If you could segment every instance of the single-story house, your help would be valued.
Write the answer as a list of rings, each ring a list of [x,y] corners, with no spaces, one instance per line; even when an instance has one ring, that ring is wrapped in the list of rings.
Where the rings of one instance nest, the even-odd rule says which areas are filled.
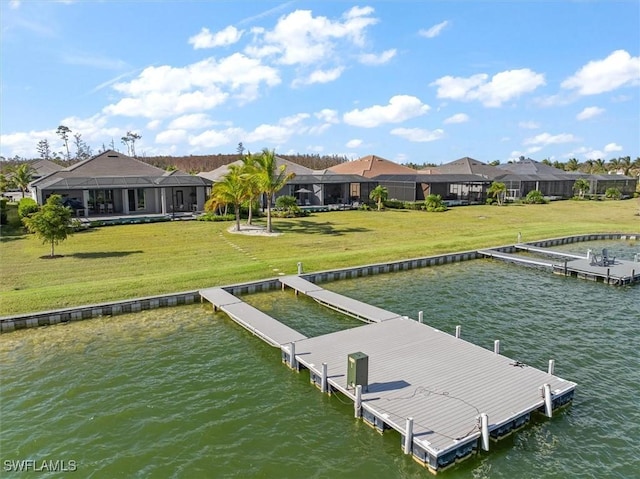
[[[277,167],[286,166],[286,172],[292,172],[296,175],[277,193],[275,198],[286,195],[296,197],[299,206],[351,205],[368,199],[370,192],[378,183],[357,174],[338,174],[331,169],[321,170],[313,170],[276,156]],[[242,161],[238,160],[208,172],[202,172],[197,175],[209,180],[214,183],[220,180],[229,170],[230,165],[241,165]]]
[[[71,203],[79,214],[86,216],[112,214],[124,215],[133,214],[165,214],[203,210],[211,180],[178,171],[169,172],[112,150],[108,150],[93,157],[66,168],[60,169],[33,181],[30,185],[32,197],[42,205],[51,194],[58,194]]]

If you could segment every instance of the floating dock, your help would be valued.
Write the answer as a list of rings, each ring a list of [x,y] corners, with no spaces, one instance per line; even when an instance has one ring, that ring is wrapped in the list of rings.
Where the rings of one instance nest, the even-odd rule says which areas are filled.
[[[495,342],[493,352],[460,339],[460,327],[456,328],[456,336],[435,329],[423,323],[326,290],[300,277],[280,277],[281,283],[309,296],[326,306],[370,323],[362,326],[313,338],[308,338],[256,309],[221,288],[201,290],[201,297],[213,303],[215,308],[224,311],[235,321],[273,346],[281,345],[282,360],[294,369],[307,368],[310,372],[310,380],[326,393],[339,392],[354,402],[354,415],[381,432],[392,428],[401,434],[403,451],[434,473],[471,455],[480,449],[489,450],[490,439],[497,440],[524,426],[536,411],[552,416],[554,410],[572,401],[576,384],[553,375],[553,360],[549,364],[549,371],[545,372],[499,354],[499,341]],[[357,356],[360,369],[353,375],[354,360]]]
[[[295,290],[296,294],[303,293],[323,305],[337,311],[365,322],[376,323],[400,317],[398,314],[356,300],[325,289],[299,276],[287,276],[278,279],[284,287],[289,287]]]
[[[623,260],[612,258],[608,261],[599,261],[590,255],[586,256],[556,251],[526,244],[519,243],[514,245],[509,249],[523,250],[528,252],[560,259],[549,259],[518,255],[498,249],[485,249],[476,251],[482,255],[515,263],[531,266],[538,266],[551,269],[553,273],[566,276],[573,276],[583,279],[603,282],[608,284],[621,286],[640,282],[640,262]]]

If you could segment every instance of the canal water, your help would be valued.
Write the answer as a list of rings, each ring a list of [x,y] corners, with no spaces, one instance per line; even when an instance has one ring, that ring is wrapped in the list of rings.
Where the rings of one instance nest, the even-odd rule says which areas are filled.
[[[3,334],[0,338],[0,477],[165,478],[412,478],[432,476],[401,451],[401,437],[393,431],[381,435],[353,417],[352,403],[339,395],[325,396],[309,383],[308,372],[294,373],[280,363],[280,350],[270,347],[209,306],[193,305]],[[639,350],[640,286],[617,287],[553,275],[547,271],[488,260],[482,260],[329,283],[327,288],[415,319],[422,309],[426,323],[452,333],[461,324],[463,338],[491,350],[494,339],[500,339],[502,354],[544,370],[550,357],[556,360],[556,375],[579,383],[574,403],[550,420],[537,416],[526,428],[437,476],[447,478],[634,478],[640,475],[640,354]],[[245,300],[309,336],[362,325],[357,321],[340,315],[288,290],[244,296]],[[606,247],[619,258],[631,259],[640,248],[636,242],[588,243],[593,248]],[[11,472],[19,466],[43,469],[76,468],[76,472]],[[586,243],[557,248],[584,254]]]

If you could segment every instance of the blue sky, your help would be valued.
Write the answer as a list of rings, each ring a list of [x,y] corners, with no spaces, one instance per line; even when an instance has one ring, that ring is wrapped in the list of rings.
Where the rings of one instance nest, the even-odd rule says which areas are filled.
[[[129,130],[142,135],[135,148],[139,156],[235,153],[240,141],[250,152],[268,148],[282,154],[344,155],[353,160],[371,153],[399,163],[445,163],[467,155],[482,161],[507,161],[523,155],[538,160],[590,159],[640,155],[640,4],[637,0],[531,1],[330,1],[66,1],[1,0],[1,49],[0,155],[35,158],[37,142],[46,138],[56,152],[65,149],[55,131],[61,123],[80,135],[96,151],[113,140],[120,151],[127,152],[120,140]]]

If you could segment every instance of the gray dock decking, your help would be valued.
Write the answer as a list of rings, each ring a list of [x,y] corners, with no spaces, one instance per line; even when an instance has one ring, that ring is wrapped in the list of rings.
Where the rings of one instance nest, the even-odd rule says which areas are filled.
[[[433,470],[437,470],[441,462],[450,463],[451,458],[443,459],[447,454],[459,458],[461,449],[469,453],[475,446],[481,434],[477,419],[482,412],[489,416],[489,431],[498,437],[507,434],[526,422],[529,413],[542,407],[544,403],[541,389],[545,383],[550,385],[553,397],[559,397],[573,392],[576,384],[523,364],[408,318],[398,318],[296,342],[296,360],[320,377],[322,363],[327,363],[328,384],[355,401],[355,390],[347,387],[347,355],[360,351],[369,356],[368,390],[362,392],[362,405],[366,419],[367,412],[377,420],[404,434],[406,418],[413,417],[413,451],[419,460]],[[416,455],[420,448],[431,457]]]
[[[201,297],[212,303],[215,308],[224,311],[229,317],[242,326],[261,338],[269,344],[275,347],[280,347],[299,340],[306,339],[306,337],[297,331],[281,323],[221,288],[208,288],[200,291]]]
[[[278,279],[285,286],[287,286],[312,298],[318,302],[330,308],[348,315],[362,321],[376,323],[400,317],[400,315],[339,294],[325,289],[298,276],[286,276]]]
[[[310,380],[320,386],[325,382],[327,392],[338,391],[353,400],[359,416],[378,430],[391,429],[398,431],[403,438],[405,452],[434,473],[472,454],[487,437],[483,438],[479,418],[488,415],[487,433],[494,439],[498,439],[525,425],[532,412],[546,408],[557,409],[572,399],[576,384],[488,350],[414,320],[335,293],[325,296],[326,290],[297,276],[280,278],[281,282],[316,299],[317,295],[326,300],[317,302],[334,309],[349,308],[351,315],[368,316],[371,324],[312,338],[308,338],[258,310],[221,288],[211,288],[200,291],[201,296],[226,313],[235,321],[273,346],[280,346],[283,360],[296,369],[301,366],[310,370]],[[348,356],[353,353],[363,353],[368,357],[367,378],[361,394],[361,409],[357,408],[358,398],[354,387],[347,384]],[[549,402],[545,403],[544,388],[550,389]]]
[[[541,258],[536,258],[509,253],[495,249],[486,249],[478,250],[478,254],[510,262],[551,268],[554,274],[569,276],[575,276],[581,279],[586,279],[594,281],[601,281],[608,284],[617,285],[633,284],[640,281],[640,262],[614,259],[605,266],[585,256],[561,252],[520,243],[513,245],[513,248],[523,250],[534,253],[563,258],[562,260],[553,260]]]

